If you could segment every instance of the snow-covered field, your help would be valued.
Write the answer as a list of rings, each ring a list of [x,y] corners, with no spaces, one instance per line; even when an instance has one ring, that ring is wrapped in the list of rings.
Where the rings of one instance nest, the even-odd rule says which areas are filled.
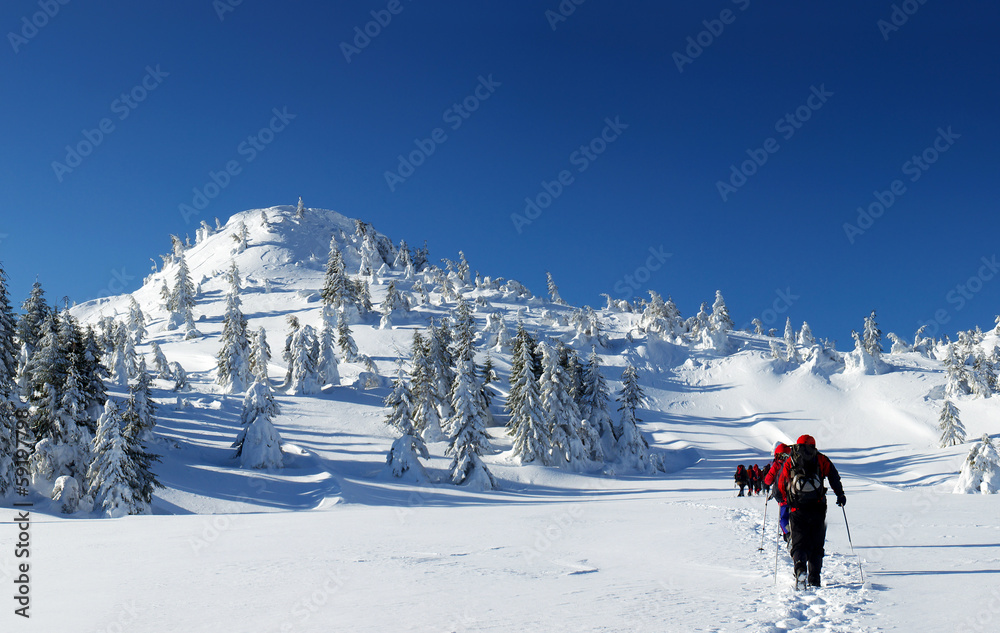
[[[255,222],[260,210],[234,216],[224,230],[187,251],[192,275],[202,287],[195,318],[204,337],[191,342],[163,329],[159,272],[135,296],[151,319],[150,337],[188,371],[193,390],[177,394],[166,381],[156,381],[158,475],[165,487],[154,496],[153,515],[109,520],[82,514],[67,517],[41,495],[31,499],[31,620],[16,617],[12,597],[0,616],[3,631],[580,631],[1000,631],[1000,497],[952,494],[960,466],[976,437],[999,432],[997,397],[958,402],[970,443],[939,449],[937,422],[944,381],[941,362],[913,353],[888,356],[893,372],[875,376],[828,371],[808,363],[788,368],[770,358],[767,337],[732,334],[733,355],[636,337],[633,349],[624,340],[637,315],[601,312],[611,344],[601,353],[613,388],[628,358],[636,363],[650,404],[640,411],[641,428],[668,468],[664,475],[585,473],[512,463],[502,426],[490,428],[496,449],[484,458],[501,489],[479,493],[445,483],[414,487],[387,476],[382,468],[395,432],[383,423],[385,389],[350,387],[363,367],[342,363],[342,383],[314,396],[277,395],[283,412],[274,420],[285,444],[285,468],[268,472],[241,470],[232,458],[242,397],[221,393],[212,376],[224,302],[223,273],[234,259],[247,279],[243,310],[252,328],[266,327],[275,357],[269,374],[276,385],[285,374],[280,352],[289,313],[316,325],[320,312],[319,290],[332,226],[353,234],[353,223],[329,211],[309,225],[289,222],[293,209],[268,210],[287,219],[270,232]],[[830,505],[823,588],[794,592],[789,557],[776,546],[776,508],[772,501],[762,535],[763,497],[736,498],[731,477],[737,463],[767,463],[774,442],[811,433],[845,478],[853,552],[840,508]],[[376,361],[382,376],[394,376],[397,355],[407,356],[412,332],[449,308],[423,306],[389,330],[353,325],[359,349]],[[519,308],[529,329],[554,337],[571,331],[541,316],[543,309],[566,315],[572,310],[545,302],[490,295],[490,303],[514,325]],[[9,592],[16,575],[15,524],[0,524],[0,575]],[[128,301],[120,298],[79,305],[74,311],[83,321],[125,313]],[[250,229],[250,248],[233,256],[229,236],[242,216]],[[444,481],[448,462],[443,443],[431,445],[430,473]],[[509,354],[493,353],[502,377],[509,368]],[[373,286],[376,305],[386,287]]]

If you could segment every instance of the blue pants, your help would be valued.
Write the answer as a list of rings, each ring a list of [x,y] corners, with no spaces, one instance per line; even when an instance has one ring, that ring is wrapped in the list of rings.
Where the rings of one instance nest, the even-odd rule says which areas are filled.
[[[779,504],[779,525],[781,529],[783,534],[787,534],[789,530],[789,512],[787,504]]]

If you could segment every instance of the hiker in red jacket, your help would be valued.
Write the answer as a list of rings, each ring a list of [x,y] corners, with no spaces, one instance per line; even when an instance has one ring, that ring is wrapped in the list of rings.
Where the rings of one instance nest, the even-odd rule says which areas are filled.
[[[736,485],[739,487],[739,492],[738,497],[743,497],[745,488],[749,482],[749,478],[747,470],[742,464],[739,464],[734,477]]]
[[[774,453],[774,460],[764,477],[764,481],[765,487],[773,489],[772,495],[778,503],[779,511],[779,525],[784,539],[787,544],[789,538],[789,531],[788,527],[789,517],[788,507],[776,484],[782,468],[790,452],[790,448],[785,444],[780,442],[775,446]]]
[[[827,506],[824,479],[828,480],[835,494],[838,507],[847,504],[838,470],[826,456],[818,452],[814,438],[809,435],[802,435],[790,450],[789,458],[784,462],[778,480],[778,490],[789,507],[790,553],[793,560],[797,588],[804,588],[807,581],[809,586],[820,586],[826,527],[825,521]]]
[[[763,480],[764,474],[758,464],[754,464],[754,473],[753,477],[755,493],[759,495],[761,492],[763,484]]]

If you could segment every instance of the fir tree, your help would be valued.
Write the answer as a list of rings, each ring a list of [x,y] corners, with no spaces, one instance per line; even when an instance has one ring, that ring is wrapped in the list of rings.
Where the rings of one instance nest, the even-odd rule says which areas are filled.
[[[413,396],[407,383],[401,360],[396,377],[393,382],[393,390],[385,397],[384,406],[390,409],[389,414],[384,422],[403,434],[410,434],[413,430]]]
[[[29,359],[34,352],[38,342],[44,334],[43,326],[45,321],[52,312],[44,297],[44,291],[40,283],[36,280],[28,297],[21,306],[22,315],[17,324],[17,338],[21,345],[27,347],[27,355]]]
[[[336,350],[335,330],[332,320],[332,315],[324,308],[322,318],[322,326],[319,337],[319,350],[318,365],[321,383],[336,385],[340,383],[339,365]]]
[[[521,345],[515,345],[515,356],[513,360],[510,379],[511,387],[506,406],[510,414],[507,431],[513,438],[512,454],[521,463],[528,463],[539,460],[547,466],[554,463],[550,430],[543,412],[538,382],[532,369],[534,361],[531,346],[522,340]],[[519,326],[519,333],[524,330]]]
[[[300,220],[304,218],[305,209],[301,195],[298,200],[296,211],[295,218]]]
[[[146,367],[144,359],[140,359],[140,362],[137,379],[129,385],[129,395],[121,412],[125,428],[124,432],[142,442],[148,442],[153,440],[152,431],[156,424],[155,407],[151,392],[152,379]]]
[[[636,424],[640,421],[636,415],[636,409],[645,404],[646,400],[645,394],[638,382],[638,375],[635,368],[629,363],[622,375],[622,388],[617,397],[621,419],[618,436],[617,451],[620,463],[627,467],[646,472],[661,469],[659,462],[653,459],[649,452],[648,444]]]
[[[122,419],[118,407],[113,400],[109,400],[98,423],[98,431],[93,443],[94,459],[87,473],[87,487],[96,507],[109,517],[114,518],[129,515],[149,513],[152,488],[157,485],[151,473],[143,473],[143,464],[135,458],[142,451],[135,439],[126,437],[121,430]],[[146,499],[144,493],[150,493]]]
[[[347,362],[353,362],[357,359],[358,349],[353,337],[345,315],[343,311],[338,313],[337,334],[337,342],[343,353]]]
[[[257,381],[268,383],[268,367],[271,357],[270,347],[266,338],[266,331],[264,327],[260,327],[253,337],[250,361],[250,366],[252,374],[256,377]]]
[[[796,363],[803,361],[796,347],[796,338],[794,329],[792,326],[790,318],[786,318],[786,323],[784,332],[785,354],[785,361]]]
[[[246,389],[251,380],[250,363],[250,349],[246,331],[247,323],[240,308],[241,302],[238,293],[238,284],[234,283],[227,297],[226,311],[223,316],[222,346],[217,356],[217,382],[229,393],[240,393]]]
[[[469,303],[465,299],[460,299],[453,313],[454,328],[452,333],[454,342],[453,358],[455,362],[460,362],[473,359],[475,354],[475,320]]]
[[[810,348],[816,344],[816,341],[807,322],[803,322],[802,328],[798,335],[798,343],[805,348]]]
[[[174,253],[178,263],[174,287],[169,296],[167,304],[167,308],[170,314],[167,324],[167,330],[177,329],[183,325],[185,329],[185,339],[201,337],[194,324],[192,310],[195,305],[195,289],[191,278],[183,251]]]
[[[883,351],[881,344],[882,333],[876,321],[876,313],[874,309],[869,316],[864,319],[864,329],[862,342],[865,350],[874,358],[878,361],[881,357]]]
[[[427,441],[439,441],[443,436],[436,395],[433,385],[433,369],[429,361],[429,347],[419,332],[414,332],[411,354],[412,358],[412,363],[410,375],[410,387],[413,405],[413,421],[414,431]]]
[[[247,391],[244,401],[241,417],[242,429],[233,447],[237,449],[235,456],[243,468],[283,468],[283,457],[280,446],[281,442],[280,437],[272,422],[273,417],[279,414],[280,410],[274,399],[270,386],[266,383],[258,380],[253,383]]]
[[[346,274],[343,257],[337,246],[336,238],[331,238],[330,251],[321,296],[325,305],[335,309],[341,310],[356,303],[356,300],[353,283]]]
[[[493,391],[490,385],[499,379],[491,356],[488,352],[481,372],[481,385],[482,397],[485,402],[488,409],[492,406]]]
[[[447,453],[454,458],[450,466],[452,482],[458,485],[467,485],[484,490],[494,489],[497,485],[495,480],[481,459],[482,451],[491,447],[486,430],[487,418],[478,397],[478,387],[473,361],[461,361],[458,366],[451,403],[452,415],[448,423],[454,431]]]
[[[315,331],[311,326],[305,325],[298,329],[292,341],[292,361],[293,367],[291,389],[294,393],[306,395],[319,393],[321,387],[318,366],[318,344]]]
[[[170,372],[168,362],[159,344],[155,341],[150,341],[150,347],[153,358],[153,367],[157,373],[157,377],[161,379],[170,379]]]
[[[558,305],[566,305],[566,302],[561,297],[558,289],[550,272],[546,271],[547,285],[550,301]]]
[[[588,449],[581,440],[581,416],[578,408],[570,393],[568,378],[559,363],[557,350],[542,342],[539,346],[542,354],[542,374],[539,380],[541,407],[547,429],[551,438],[551,449],[554,454],[554,461],[558,464],[566,464],[577,467],[586,465],[589,458]]]
[[[954,492],[968,494],[978,493],[985,494],[997,494],[1000,490],[1000,455],[988,434],[984,434],[976,445],[971,450],[960,471],[959,479]]]
[[[428,351],[428,359],[432,371],[431,380],[431,387],[434,400],[442,418],[447,419],[452,416],[451,401],[451,390],[455,380],[455,360],[449,348],[451,341],[451,331],[445,319],[438,327],[432,327],[429,334]]]
[[[727,332],[734,329],[735,325],[731,318],[723,297],[721,290],[717,290],[710,317],[709,318],[709,330]]]
[[[580,405],[581,414],[599,434],[600,439],[605,459],[613,459],[617,438],[615,431],[615,426],[608,408],[611,397],[610,389],[600,369],[601,360],[594,347],[583,372]]]
[[[285,379],[283,383],[283,387],[287,387],[291,385],[294,371],[294,357],[292,345],[295,337],[300,327],[300,321],[293,315],[288,315],[287,320],[289,327],[289,331],[286,337],[284,347],[282,353],[282,357],[285,362],[287,367]]]
[[[11,306],[7,284],[7,274],[0,263],[0,401],[10,398],[14,392],[17,369],[18,346],[16,341],[17,331],[17,324],[16,317]]]
[[[941,447],[945,447],[952,446],[964,443],[966,435],[965,429],[959,417],[959,411],[950,400],[945,400],[939,418],[939,427],[942,432],[940,443]]]
[[[245,222],[240,222],[235,233],[232,235],[232,239],[236,242],[236,253],[241,253],[245,251],[248,245],[249,236],[247,227]]]
[[[147,333],[145,325],[145,317],[138,303],[133,296],[130,296],[129,314],[127,324],[132,336],[133,342],[136,345],[141,344]]]

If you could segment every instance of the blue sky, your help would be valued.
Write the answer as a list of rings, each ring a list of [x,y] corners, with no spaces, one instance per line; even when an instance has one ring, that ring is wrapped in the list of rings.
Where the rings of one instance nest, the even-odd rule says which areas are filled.
[[[721,289],[738,324],[759,316],[780,329],[786,316],[849,349],[851,331],[875,307],[882,327],[910,338],[918,322],[935,320],[939,333],[992,323],[1000,308],[998,187],[1000,8],[990,2],[882,2],[800,3],[778,6],[753,0],[687,3],[582,1],[502,2],[290,2],[183,0],[161,3],[7,0],[0,9],[0,76],[4,95],[0,102],[0,255],[18,303],[38,276],[51,298],[83,300],[122,287],[132,291],[175,233],[193,232],[198,220],[297,200],[365,219],[396,240],[428,241],[432,256],[455,258],[462,248],[474,269],[519,280],[541,293],[549,269],[571,303],[602,305],[601,292],[621,298],[651,288],[673,296],[685,316]],[[190,225],[178,210],[232,160],[239,171]],[[85,143],[100,140],[75,168],[65,148]],[[277,133],[263,135],[252,152],[243,142],[273,122]],[[422,161],[410,174],[397,157],[415,152]],[[357,29],[377,34],[354,48]],[[858,219],[858,207],[870,208],[880,217]],[[525,197],[548,206],[526,211]]]

